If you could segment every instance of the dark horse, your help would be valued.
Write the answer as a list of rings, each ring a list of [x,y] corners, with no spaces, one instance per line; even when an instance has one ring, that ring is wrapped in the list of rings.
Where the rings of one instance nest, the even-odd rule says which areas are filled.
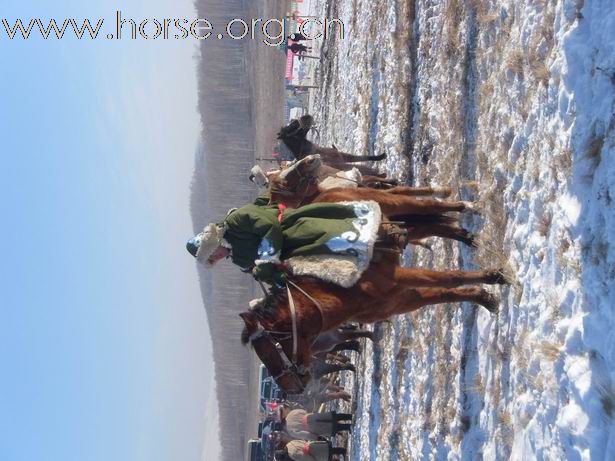
[[[300,160],[308,155],[315,154],[320,154],[322,160],[325,164],[341,170],[347,170],[351,168],[350,163],[369,161],[379,161],[386,158],[386,154],[371,156],[357,156],[339,151],[336,147],[329,148],[319,146],[306,139],[308,133],[313,126],[314,121],[312,115],[305,115],[298,119],[294,119],[286,126],[281,128],[277,136],[291,151],[296,159]],[[380,176],[380,174],[376,169],[362,165],[353,165],[363,174],[375,176]]]

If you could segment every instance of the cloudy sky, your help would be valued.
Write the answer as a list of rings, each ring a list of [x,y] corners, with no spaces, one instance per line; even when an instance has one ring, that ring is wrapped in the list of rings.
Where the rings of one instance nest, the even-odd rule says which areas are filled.
[[[193,259],[184,250],[185,241],[192,233],[188,205],[189,188],[200,122],[196,110],[197,40],[76,40],[68,32],[62,40],[44,40],[34,32],[29,40],[7,38],[4,27],[0,27],[0,52],[2,56],[0,120],[1,159],[0,178],[1,248],[0,285],[1,301],[0,352],[3,368],[0,384],[0,458],[9,461],[138,461],[199,460],[204,448],[217,460],[217,433],[210,340]],[[195,18],[190,0],[165,0],[120,2],[59,0],[54,2],[3,0],[0,16],[11,23],[16,19],[104,18],[103,35],[114,30],[115,11],[120,8],[125,18]]]

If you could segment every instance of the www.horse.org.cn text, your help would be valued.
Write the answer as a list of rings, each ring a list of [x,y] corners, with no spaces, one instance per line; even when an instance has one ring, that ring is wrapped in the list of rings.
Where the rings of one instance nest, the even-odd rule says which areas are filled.
[[[221,40],[225,39],[240,40],[246,39],[259,40],[267,46],[278,46],[284,43],[291,32],[297,31],[307,39],[345,38],[345,28],[341,19],[315,18],[306,18],[291,31],[289,19],[269,18],[271,19],[254,18],[246,20],[238,18],[233,19],[218,27],[210,20],[201,18],[197,19],[167,18],[162,19],[150,18],[139,20],[123,17],[122,12],[117,10],[112,30],[105,34],[102,29],[106,22],[102,17],[96,20],[86,19],[79,21],[71,18],[62,20],[33,18],[26,20],[1,18],[0,39],[7,38],[11,40],[39,38],[60,40],[67,37],[90,40],[100,39],[115,40],[183,40],[188,39],[205,40],[210,39]]]

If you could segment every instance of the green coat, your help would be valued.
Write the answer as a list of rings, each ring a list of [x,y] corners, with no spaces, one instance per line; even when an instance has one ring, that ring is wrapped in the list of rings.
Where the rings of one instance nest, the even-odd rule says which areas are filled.
[[[237,209],[229,214],[224,221],[225,232],[223,238],[231,249],[231,257],[233,262],[243,268],[252,270],[257,279],[270,282],[274,279],[276,262],[299,261],[298,257],[333,255],[353,259],[355,263],[366,267],[371,257],[372,249],[380,222],[380,210],[376,202],[348,202],[344,204],[336,203],[320,203],[284,210],[280,219],[278,206],[249,204]]]

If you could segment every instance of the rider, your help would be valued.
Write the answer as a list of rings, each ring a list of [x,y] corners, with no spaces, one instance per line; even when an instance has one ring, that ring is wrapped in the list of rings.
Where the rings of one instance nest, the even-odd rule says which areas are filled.
[[[245,271],[250,271],[257,280],[269,283],[282,283],[285,279],[285,274],[288,270],[297,275],[312,275],[348,287],[355,283],[370,262],[381,219],[381,212],[377,203],[369,201],[361,202],[327,203],[310,204],[296,209],[285,208],[281,205],[249,204],[230,211],[222,222],[208,224],[201,233],[188,241],[187,250],[208,268],[218,261],[228,257]]]
[[[276,450],[275,455],[275,459],[279,461],[330,461],[334,456],[339,455],[345,456],[347,450],[342,447],[332,447],[329,441],[314,441],[292,440],[281,450]]]
[[[281,419],[284,424],[285,430],[293,439],[310,440],[318,440],[319,436],[328,437],[335,436],[338,432],[351,430],[351,424],[342,421],[352,421],[352,414],[348,414],[332,412],[314,413],[310,413],[303,409],[297,409],[281,408]]]

